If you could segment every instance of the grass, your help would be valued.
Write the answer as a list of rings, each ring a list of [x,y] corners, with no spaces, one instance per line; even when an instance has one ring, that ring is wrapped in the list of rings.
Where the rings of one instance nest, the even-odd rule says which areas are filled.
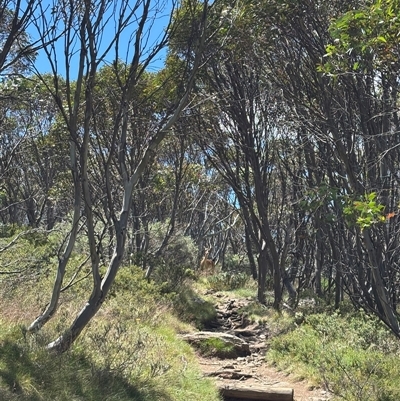
[[[201,297],[192,287],[183,287],[174,300],[174,307],[176,315],[182,320],[193,324],[198,329],[202,329],[210,322],[216,318],[216,312],[214,304],[210,297]]]
[[[339,398],[349,401],[394,401],[400,399],[400,370],[398,366],[398,362],[400,355],[400,345],[381,323],[361,312],[349,314],[325,313],[306,315],[300,325],[282,335],[273,338],[270,342],[270,350],[267,356],[268,360],[275,363],[281,368],[297,374],[300,378],[304,377],[318,384],[323,384]]]
[[[207,284],[208,288],[219,291],[230,290],[238,289],[246,287],[247,283],[251,280],[248,274],[242,273],[220,272],[220,273],[207,277]]]
[[[237,353],[234,346],[225,342],[218,338],[208,338],[200,341],[198,345],[198,348],[201,354],[208,357],[231,358],[237,356]]]
[[[98,366],[84,353],[76,349],[63,355],[52,355],[43,349],[43,339],[25,339],[20,327],[1,324],[0,355],[0,387],[3,401],[24,400],[30,401],[49,400],[65,401],[70,400],[129,400],[133,399],[138,400],[156,399],[160,396],[166,400],[172,399],[161,393],[155,388],[151,389],[141,386],[140,382],[133,385],[125,378],[113,372],[102,369]]]
[[[285,310],[278,313],[271,308],[256,302],[254,289],[250,280],[243,288],[226,290],[225,284],[219,288],[212,284],[211,288],[227,293],[232,297],[244,297],[251,301],[240,310],[252,321],[262,323],[267,327],[269,336],[268,344],[269,350],[266,357],[268,362],[277,366],[277,368],[293,374],[299,379],[305,378],[316,386],[323,386],[334,394],[335,400],[358,401],[398,401],[400,397],[400,370],[398,362],[400,358],[400,344],[381,322],[361,311],[355,311],[350,303],[343,303],[337,312],[322,302],[316,303],[310,296],[300,302],[296,310]],[[206,351],[212,349],[212,345],[205,344]],[[202,286],[208,286],[205,281]]]
[[[57,319],[37,335],[27,335],[23,327],[4,320],[0,323],[0,392],[2,401],[26,400],[35,401],[93,400],[181,401],[219,400],[218,392],[209,380],[202,378],[196,363],[194,353],[190,346],[177,338],[176,328],[183,326],[171,314],[166,306],[154,303],[148,294],[142,294],[143,308],[132,300],[127,302],[126,293],[122,291],[106,302],[97,319],[94,319],[68,352],[59,356],[45,352],[45,346],[56,334],[56,330],[61,323]]]
[[[25,258],[30,252],[31,258],[23,267],[26,274],[1,282],[0,306],[2,313],[0,324],[0,400],[5,401],[148,401],[216,401],[221,400],[218,391],[211,381],[202,377],[192,348],[178,337],[177,333],[193,330],[192,326],[183,322],[174,315],[172,306],[177,296],[163,294],[160,287],[143,279],[143,272],[139,269],[123,267],[119,273],[109,296],[97,315],[85,329],[69,351],[61,355],[50,354],[44,347],[70,325],[90,294],[91,287],[90,278],[81,282],[62,293],[59,310],[56,315],[39,333],[32,335],[26,334],[26,327],[37,315],[49,299],[57,261],[46,250],[46,241],[41,239],[41,244],[37,245],[38,254],[27,239],[22,238],[14,250],[16,259]],[[83,257],[74,255],[68,268],[69,273],[66,283],[72,275],[75,267],[81,264]],[[12,256],[8,251],[0,255],[0,264]],[[211,304],[207,304],[208,311],[205,316],[212,311]],[[87,273],[84,266],[80,277]],[[193,309],[197,304],[193,300]]]
[[[21,237],[16,246],[0,254],[0,264],[10,271],[20,269],[21,274],[2,277],[0,299],[2,314],[0,321],[0,400],[5,401],[133,401],[216,401],[221,398],[211,382],[201,376],[192,348],[177,337],[177,333],[192,331],[194,326],[201,329],[215,318],[215,301],[211,294],[202,296],[210,290],[227,292],[232,297],[245,297],[251,302],[241,310],[252,321],[262,323],[268,328],[269,338],[267,360],[281,368],[312,381],[317,385],[324,385],[340,399],[350,401],[396,401],[400,399],[400,344],[379,321],[348,307],[336,312],[319,305],[317,309],[306,304],[296,310],[278,313],[256,301],[256,284],[246,277],[219,274],[214,277],[206,277],[174,294],[163,294],[163,288],[143,280],[143,271],[126,267],[122,268],[108,298],[97,315],[68,352],[58,355],[48,353],[44,347],[70,324],[91,292],[90,280],[84,280],[62,293],[58,314],[36,335],[27,335],[25,327],[34,319],[49,299],[56,264],[54,239],[56,232],[48,236]],[[219,352],[230,354],[225,344],[213,339],[201,345],[203,353],[212,355]],[[67,283],[85,257],[84,253],[74,255],[68,267]],[[0,238],[0,247],[9,242],[10,238]],[[85,265],[79,278],[86,274]]]

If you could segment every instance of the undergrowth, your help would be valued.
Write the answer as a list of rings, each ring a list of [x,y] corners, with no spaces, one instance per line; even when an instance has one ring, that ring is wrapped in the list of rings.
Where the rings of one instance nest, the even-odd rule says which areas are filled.
[[[207,277],[207,286],[211,289],[219,291],[233,290],[235,289],[244,288],[251,278],[245,273],[222,272],[217,274]]]
[[[250,321],[261,323],[265,325],[269,333],[267,361],[301,379],[305,378],[317,386],[323,386],[333,394],[335,400],[358,401],[398,401],[400,397],[400,370],[398,361],[400,357],[400,343],[381,322],[361,311],[354,311],[354,307],[347,302],[342,303],[340,310],[334,311],[321,300],[317,302],[310,296],[300,300],[298,307],[294,310],[287,308],[279,312],[256,301],[253,289],[249,280],[241,289],[234,288],[228,289],[223,280],[215,279],[208,280],[202,285],[215,291],[223,291],[233,297],[239,297],[243,294],[250,302],[239,311],[245,314]],[[249,298],[249,287],[253,292],[253,296]]]
[[[343,315],[337,312],[330,314],[326,313],[314,314],[302,317],[300,325],[294,325],[295,329],[274,338],[270,341],[270,350],[266,358],[282,368],[294,373],[298,376],[313,380],[316,383],[322,384],[340,399],[351,401],[394,401],[400,399],[400,370],[398,366],[398,362],[400,355],[400,346],[397,340],[392,337],[380,322],[362,312]]]
[[[199,350],[201,354],[205,356],[209,356],[221,358],[229,358],[236,357],[237,353],[233,345],[226,342],[218,338],[207,338],[200,341],[198,345]]]
[[[210,322],[216,318],[216,310],[213,302],[204,297],[200,297],[190,286],[186,287],[182,287],[174,300],[174,309],[176,314],[181,320],[192,323],[197,329],[202,329]]]
[[[30,336],[26,332],[26,327],[49,300],[57,262],[57,232],[47,235],[36,233],[21,237],[17,244],[0,254],[0,263],[10,275],[3,275],[0,290],[0,305],[2,312],[0,323],[0,399],[6,401],[128,401],[188,401],[219,401],[217,389],[198,372],[193,351],[188,344],[177,338],[176,334],[192,330],[191,324],[201,329],[214,319],[216,314],[212,292],[221,291],[236,297],[246,297],[250,303],[241,310],[251,321],[262,323],[268,330],[270,340],[267,360],[288,371],[326,387],[339,399],[350,401],[396,401],[400,399],[399,343],[380,322],[361,312],[354,312],[351,307],[334,312],[330,311],[321,304],[303,303],[294,311],[277,312],[257,302],[255,284],[248,276],[221,273],[211,277],[206,277],[188,285],[180,281],[176,287],[157,284],[143,280],[143,272],[133,267],[122,267],[106,301],[98,313],[69,351],[61,355],[49,354],[44,347],[69,325],[87,300],[91,290],[91,279],[85,279],[90,269],[85,263],[86,256],[81,251],[73,255],[69,264],[66,283],[75,278],[75,284],[61,293],[58,314],[38,333]],[[230,352],[217,343],[205,342],[203,352]],[[12,237],[0,236],[0,246],[6,246]],[[9,235],[19,235],[17,231]]]
[[[77,254],[72,256],[66,279],[67,284],[80,267],[75,283],[61,294],[60,305],[56,315],[36,334],[27,334],[26,329],[50,298],[57,262],[53,244],[51,252],[45,247],[55,243],[50,236],[35,244],[23,237],[13,249],[15,259],[24,258],[27,254],[34,263],[24,265],[20,278],[9,276],[0,283],[0,306],[3,312],[0,322],[0,400],[5,401],[150,401],[158,400],[169,401],[216,401],[220,399],[218,391],[209,380],[203,378],[197,365],[194,352],[190,346],[177,337],[177,333],[190,329],[172,314],[172,306],[176,300],[177,294],[165,294],[163,288],[143,279],[143,271],[134,267],[122,267],[108,296],[98,313],[69,350],[61,355],[50,354],[45,347],[70,325],[90,295],[91,285],[90,274],[86,280],[88,266],[82,264],[85,257]],[[11,250],[0,254],[0,264],[10,257]]]

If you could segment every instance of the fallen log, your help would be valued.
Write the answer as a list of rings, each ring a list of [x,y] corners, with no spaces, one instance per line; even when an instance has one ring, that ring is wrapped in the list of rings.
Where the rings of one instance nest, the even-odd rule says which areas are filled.
[[[217,383],[220,392],[224,397],[228,397],[244,399],[252,400],[275,401],[293,401],[294,390],[290,388],[283,388],[262,386],[258,387],[254,386],[250,387],[229,384]]]

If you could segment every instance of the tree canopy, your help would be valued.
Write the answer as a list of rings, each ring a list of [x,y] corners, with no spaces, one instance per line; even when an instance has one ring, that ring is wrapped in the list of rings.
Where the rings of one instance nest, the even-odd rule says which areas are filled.
[[[47,8],[34,2],[2,2],[0,8],[0,77],[0,218],[4,234],[12,228],[51,231],[59,224],[69,228],[57,251],[54,288],[47,305],[28,330],[39,331],[56,312],[71,257],[80,246],[92,278],[92,290],[75,319],[48,348],[64,352],[101,307],[119,270],[130,263],[139,264],[147,278],[175,276],[178,267],[196,271],[204,251],[224,271],[233,268],[251,275],[258,282],[258,301],[267,303],[266,292],[273,291],[273,306],[279,310],[286,297],[294,308],[301,293],[308,290],[338,307],[344,298],[380,318],[400,338],[398,306],[400,274],[399,169],[399,5],[397,1],[333,1],[319,0],[208,2],[186,0],[162,11],[165,4],[148,0],[124,1],[57,2]],[[160,14],[170,15],[163,30],[154,41],[152,34]],[[49,71],[40,71],[35,59],[37,53],[47,56]],[[164,67],[157,71],[150,69],[152,62],[165,53]],[[81,279],[84,274],[78,267],[72,276]],[[85,247],[76,239],[83,235]]]

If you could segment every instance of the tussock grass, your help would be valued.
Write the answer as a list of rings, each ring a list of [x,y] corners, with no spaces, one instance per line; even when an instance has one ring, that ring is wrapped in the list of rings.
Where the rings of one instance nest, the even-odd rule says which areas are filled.
[[[238,355],[234,346],[231,344],[229,344],[218,338],[208,338],[200,341],[197,346],[201,354],[205,356],[209,356],[221,358],[232,358]]]
[[[143,272],[133,267],[122,267],[109,296],[98,313],[69,351],[61,355],[52,354],[45,350],[45,346],[67,328],[86,301],[91,291],[90,276],[62,293],[60,306],[56,315],[39,333],[32,335],[26,334],[26,328],[49,300],[56,265],[55,257],[43,258],[39,255],[47,254],[46,241],[40,238],[39,254],[35,255],[35,246],[24,238],[14,250],[26,255],[29,250],[36,265],[24,265],[24,273],[20,277],[8,278],[0,283],[0,307],[2,311],[0,323],[0,400],[5,401],[133,401],[189,401],[220,401],[218,391],[210,380],[203,378],[197,365],[193,349],[177,337],[177,333],[190,330],[188,324],[183,323],[171,312],[176,295],[164,294],[160,287],[143,279]],[[75,268],[82,264],[85,255],[74,255],[68,268],[69,273],[66,282],[72,277]],[[79,279],[87,274],[87,267],[83,266]],[[0,263],[10,254],[0,254]]]
[[[293,326],[291,330],[285,334],[275,337],[270,342],[270,350],[266,358],[282,368],[295,374],[300,378],[304,377],[312,380],[317,384],[323,384],[340,399],[351,401],[395,401],[400,399],[400,371],[398,363],[400,355],[400,344],[387,330],[380,322],[362,312],[343,315],[337,312],[332,314],[326,313],[312,314],[301,319],[301,324]]]
[[[203,329],[207,324],[209,322],[213,321],[216,317],[216,312],[214,302],[208,297],[202,297],[190,287],[183,287],[175,299],[174,304],[175,313],[181,320],[192,323],[197,329]]]
[[[64,401],[75,400],[108,400],[143,400],[158,399],[173,400],[166,391],[162,391],[161,386],[150,386],[148,381],[142,380],[131,382],[125,377],[117,372],[105,369],[91,358],[82,350],[76,348],[62,355],[49,354],[42,346],[44,338],[40,340],[24,338],[19,326],[5,326],[3,322],[1,326],[0,355],[0,388],[3,401],[25,400],[29,401],[56,400]]]

